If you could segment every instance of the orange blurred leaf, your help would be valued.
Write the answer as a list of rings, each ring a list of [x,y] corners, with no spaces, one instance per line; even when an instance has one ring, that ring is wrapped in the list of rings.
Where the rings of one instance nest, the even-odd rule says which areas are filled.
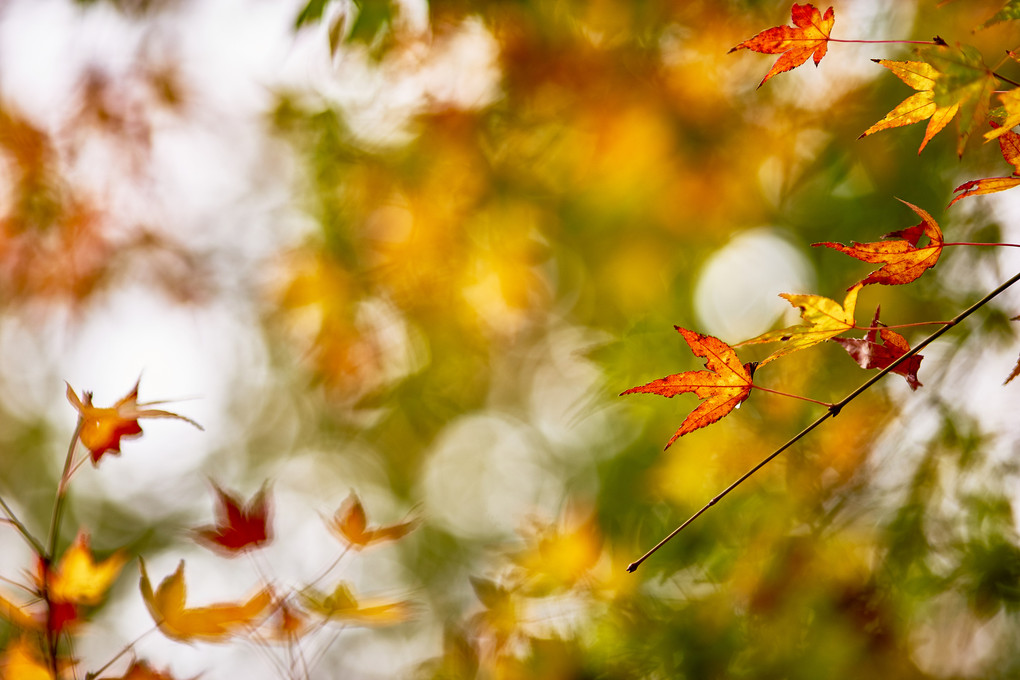
[[[792,352],[810,347],[836,336],[855,327],[855,307],[861,284],[852,287],[846,296],[842,306],[830,299],[817,295],[805,295],[781,294],[779,295],[801,310],[801,317],[806,323],[768,332],[749,340],[739,343],[736,347],[754,344],[781,342],[786,343],[759,364],[763,365]]]
[[[729,53],[743,48],[766,54],[778,54],[782,55],[758,85],[760,87],[773,76],[792,69],[806,62],[813,55],[816,67],[826,54],[830,33],[834,23],[834,12],[832,7],[828,8],[823,17],[817,8],[810,4],[794,4],[791,11],[793,26],[779,26],[767,29],[732,48]]]
[[[15,604],[11,601],[0,595],[0,616],[21,629],[40,631],[45,627],[44,616],[37,614],[30,613],[26,608]]]
[[[371,598],[358,602],[348,584],[341,581],[330,595],[324,595],[313,590],[301,594],[306,608],[328,619],[369,626],[390,625],[403,622],[411,617],[411,602],[380,598]]]
[[[0,660],[0,676],[5,680],[55,680],[49,668],[45,666],[33,648],[25,638],[20,638],[7,647]]]
[[[404,536],[414,529],[420,522],[419,518],[388,525],[369,527],[363,505],[353,490],[344,501],[331,519],[327,521],[327,526],[340,538],[356,548],[360,549],[379,542],[398,539]]]
[[[943,236],[939,226],[927,212],[917,206],[901,200],[906,205],[921,217],[922,222],[910,228],[889,233],[884,238],[896,237],[896,240],[867,243],[854,242],[851,246],[830,242],[815,243],[811,245],[831,248],[868,263],[887,263],[855,285],[866,285],[874,283],[893,285],[910,283],[922,275],[924,271],[935,266],[942,252]],[[922,235],[927,236],[930,242],[924,246],[916,247]]]
[[[870,329],[864,338],[833,338],[833,341],[841,345],[863,369],[884,369],[911,349],[904,336],[888,328],[878,328],[879,322],[880,307],[877,307]],[[922,386],[917,375],[923,355],[918,354],[911,357],[891,371],[904,376],[913,391]],[[881,343],[877,341],[880,336]]]
[[[675,434],[670,439],[664,448],[668,449],[676,439],[690,432],[718,421],[729,413],[739,404],[748,398],[752,387],[752,377],[756,364],[741,364],[733,348],[715,337],[702,335],[690,330],[675,326],[695,355],[706,359],[706,367],[710,370],[692,371],[671,375],[625,391],[621,395],[640,393],[656,394],[670,398],[679,394],[690,392],[704,400],[694,411],[689,414]]]
[[[150,613],[160,630],[169,638],[184,642],[199,640],[210,642],[219,642],[227,639],[258,622],[265,615],[273,600],[271,591],[267,588],[261,590],[244,603],[220,603],[198,608],[186,608],[186,587],[184,579],[184,559],[180,562],[175,572],[163,580],[154,593],[143,560],[140,560],[141,579],[140,586],[143,599]]]
[[[81,400],[68,383],[66,395],[69,401],[79,413],[82,423],[79,439],[88,450],[95,466],[106,452],[120,454],[121,439],[125,437],[131,438],[139,436],[143,433],[137,419],[144,418],[171,418],[188,422],[199,429],[203,429],[199,424],[188,418],[171,412],[144,408],[161,402],[137,403],[140,378],[131,392],[109,408],[95,407],[92,403],[92,393],[85,391]]]
[[[52,599],[58,602],[65,602],[88,605],[98,604],[119,574],[127,559],[126,555],[119,551],[97,564],[94,560],[89,545],[89,535],[81,531],[49,575],[49,592]]]
[[[259,547],[269,542],[272,538],[269,521],[270,507],[266,484],[265,483],[246,505],[234,495],[227,492],[213,482],[218,500],[216,515],[216,525],[202,528],[196,530],[198,538],[229,556],[235,556],[248,549]]]
[[[135,660],[123,677],[111,680],[176,680],[169,672],[159,672],[152,668],[147,662]]]

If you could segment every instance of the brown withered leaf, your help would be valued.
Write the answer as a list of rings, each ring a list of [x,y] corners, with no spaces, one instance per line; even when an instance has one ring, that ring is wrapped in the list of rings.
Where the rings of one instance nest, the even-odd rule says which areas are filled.
[[[831,30],[834,23],[834,10],[830,6],[823,16],[815,6],[807,4],[793,4],[791,11],[793,26],[778,26],[767,29],[733,47],[729,52],[744,49],[766,54],[782,54],[759,84],[759,88],[775,75],[792,69],[806,62],[809,57],[813,57],[816,67],[826,54]]]
[[[880,284],[893,285],[910,283],[922,275],[924,271],[935,266],[941,254],[944,239],[938,224],[926,211],[910,203],[898,199],[921,217],[922,222],[910,228],[885,234],[885,238],[895,238],[896,240],[867,243],[854,242],[851,246],[830,242],[815,243],[811,245],[831,248],[868,263],[885,263],[882,267],[870,274],[856,285]],[[930,242],[922,247],[917,245],[922,236],[927,236]]]
[[[679,394],[691,392],[705,401],[689,414],[680,427],[663,448],[668,449],[679,437],[720,420],[746,399],[750,394],[755,363],[741,364],[733,348],[717,338],[675,326],[695,355],[706,359],[706,370],[692,371],[671,375],[625,391],[621,395],[640,393],[656,394],[670,398]]]
[[[910,350],[910,346],[902,335],[888,328],[878,328],[879,324],[880,307],[878,307],[871,323],[871,328],[863,338],[833,338],[833,341],[841,345],[863,369],[884,369]],[[891,371],[904,376],[911,389],[915,390],[922,385],[917,375],[923,355],[918,354],[911,357]],[[880,336],[882,342],[877,342]]]

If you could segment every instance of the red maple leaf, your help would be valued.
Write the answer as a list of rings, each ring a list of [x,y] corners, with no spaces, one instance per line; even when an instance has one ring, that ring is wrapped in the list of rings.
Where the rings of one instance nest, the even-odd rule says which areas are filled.
[[[272,539],[269,520],[270,504],[265,483],[246,505],[242,503],[237,497],[213,483],[219,502],[216,512],[216,525],[196,529],[198,538],[213,548],[232,556],[248,549],[259,547]]]
[[[806,62],[812,55],[816,67],[826,54],[831,30],[834,23],[834,12],[832,7],[828,8],[823,17],[817,8],[810,4],[793,4],[791,11],[793,26],[779,26],[767,29],[732,48],[729,53],[744,48],[763,54],[782,54],[757,87],[762,85],[775,75],[792,69]]]
[[[833,338],[833,341],[844,347],[855,361],[864,369],[885,369],[911,349],[904,336],[888,328],[878,328],[879,322],[880,307],[878,307],[871,323],[872,327],[863,338]],[[910,357],[891,371],[904,376],[913,391],[922,386],[917,375],[923,355],[918,354]],[[881,344],[877,341],[880,336]]]

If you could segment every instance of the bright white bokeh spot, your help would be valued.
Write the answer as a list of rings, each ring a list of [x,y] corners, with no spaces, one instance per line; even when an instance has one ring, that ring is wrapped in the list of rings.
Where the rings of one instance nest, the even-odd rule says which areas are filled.
[[[769,329],[790,306],[777,295],[786,292],[801,293],[813,286],[815,277],[811,266],[804,256],[773,228],[757,228],[737,235],[708,259],[699,275],[694,295],[695,307],[701,330],[729,342],[736,342],[753,337]]]

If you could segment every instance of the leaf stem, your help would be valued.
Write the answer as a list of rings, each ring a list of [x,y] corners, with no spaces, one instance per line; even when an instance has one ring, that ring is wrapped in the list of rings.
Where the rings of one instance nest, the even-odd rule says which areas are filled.
[[[812,403],[824,406],[827,408],[831,407],[833,404],[790,393],[788,393],[761,386],[753,383],[750,387],[763,391]]]
[[[43,566],[42,577],[41,594],[47,605],[48,610],[46,635],[50,670],[54,677],[59,677],[58,658],[58,648],[59,636],[52,626],[53,609],[49,591],[49,573],[51,565],[54,560],[59,536],[68,479],[78,442],[84,423],[84,418],[79,415],[68,449],[55,497],[45,552],[40,552],[39,556]]]
[[[854,329],[858,330],[871,331],[886,329],[895,329],[916,327],[930,325],[952,325],[953,321],[927,321],[923,322],[917,322],[902,324],[895,324],[876,326],[859,326],[855,325]]]
[[[935,45],[944,46],[945,42],[940,39],[927,41],[901,40],[869,40],[847,39],[838,39],[829,37],[827,42],[844,43],[869,44],[905,44],[928,45]]]
[[[988,246],[1011,247],[1020,247],[1020,244],[1010,243],[988,243],[966,242],[945,242],[941,244],[943,247],[950,246]]]
[[[1016,87],[1020,87],[1020,83],[1013,80],[1002,75],[995,71],[992,71],[992,75],[1003,82],[1007,83]]]
[[[7,516],[7,520],[30,545],[37,554],[42,555],[44,550],[42,544],[31,534],[27,528],[17,517],[2,497],[0,497],[0,507]]]
[[[1020,280],[1020,271],[1018,273],[976,302],[876,374],[841,400],[831,405],[825,413],[792,438],[770,454],[723,490],[642,556],[627,567],[627,572],[634,572],[648,558],[680,532],[728,494],[783,452],[831,417],[837,416],[846,405],[881,379],[942,335],[1007,289]]]
[[[144,638],[157,629],[157,625],[144,632],[122,648],[116,655],[111,658],[108,662],[98,669],[87,674],[86,680],[90,680],[100,675],[134,647]]]

